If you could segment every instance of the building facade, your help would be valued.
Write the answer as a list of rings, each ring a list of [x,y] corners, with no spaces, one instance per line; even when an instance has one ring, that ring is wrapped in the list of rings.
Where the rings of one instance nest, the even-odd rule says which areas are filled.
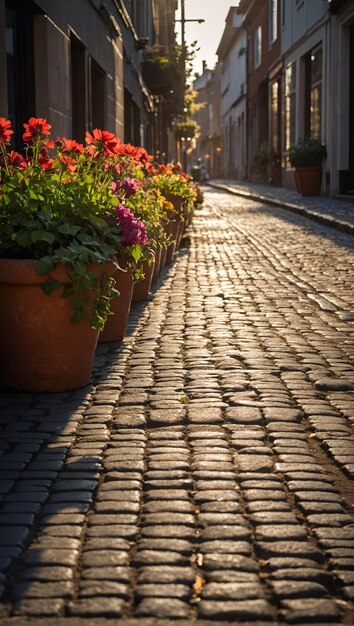
[[[220,90],[220,113],[218,123],[222,133],[222,176],[243,179],[295,188],[294,172],[288,160],[288,148],[300,139],[316,138],[326,145],[328,157],[323,163],[322,194],[354,197],[354,0],[240,0],[238,6],[230,8],[219,47],[217,68],[195,81],[195,87],[210,109],[212,101],[208,86],[212,77],[219,76]],[[204,112],[201,136],[198,143],[201,152],[210,152],[210,125]],[[213,106],[214,124],[217,107]]]
[[[332,194],[348,194],[354,197],[354,3],[350,0],[330,0],[329,5],[331,19],[329,36],[331,44],[330,53],[328,57],[328,63],[329,79],[326,87],[326,97],[329,103],[327,114],[327,139],[331,148],[328,152],[327,169],[329,178],[328,184]]]
[[[231,7],[227,16],[225,28],[217,51],[218,59],[218,66],[220,70],[220,103],[221,125],[223,137],[223,158],[225,174],[230,178],[245,179],[247,175],[247,87],[247,33],[243,25],[243,16],[239,14],[236,7]]]
[[[281,54],[280,9],[280,0],[241,0],[238,7],[238,11],[243,17],[242,25],[247,32],[247,138],[248,154],[247,173],[249,178],[257,180],[259,176],[264,176],[264,183],[269,178],[277,178],[276,183],[280,185],[280,157],[282,146],[282,70],[283,66]],[[261,158],[263,153],[273,154],[273,165],[279,165],[277,174],[271,176]]]
[[[286,155],[290,145],[297,142],[301,138],[312,137],[320,140],[326,144],[329,152],[331,148],[328,142],[328,120],[329,110],[328,106],[329,86],[330,26],[328,3],[324,0],[311,0],[311,2],[302,0],[289,3],[283,2],[281,18],[282,28],[282,38],[281,45],[284,64],[284,116],[283,169],[284,186],[293,186],[293,171],[287,161]],[[328,173],[322,182],[324,187],[328,181]]]
[[[164,41],[174,42],[174,13],[177,6],[177,0],[109,0],[0,0],[0,114],[9,117],[15,130],[16,147],[21,146],[22,124],[31,115],[46,117],[51,124],[53,136],[67,136],[82,140],[87,129],[99,127],[115,133],[127,142],[142,144],[152,151],[157,147],[160,104],[143,81],[141,67],[143,47],[157,42],[160,34]]]

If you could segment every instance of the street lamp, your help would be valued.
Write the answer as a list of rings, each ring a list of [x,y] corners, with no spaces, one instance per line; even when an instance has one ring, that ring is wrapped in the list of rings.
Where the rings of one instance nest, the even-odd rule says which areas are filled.
[[[185,23],[190,22],[204,23],[205,19],[200,18],[194,19],[187,19],[185,16],[185,0],[181,0],[181,19],[174,20],[181,23],[181,61],[183,76],[185,86],[186,80],[186,53],[185,30]],[[184,136],[181,140],[183,167],[186,172],[187,169],[187,153],[186,139]],[[190,141],[191,138],[187,137],[187,142]],[[186,115],[184,110],[184,119],[186,119]]]
[[[191,22],[204,23],[205,19],[198,18],[196,19],[186,19],[185,16],[185,0],[181,0],[181,19],[174,20],[181,23],[181,38],[182,52],[184,51],[185,47],[185,23],[187,22]]]

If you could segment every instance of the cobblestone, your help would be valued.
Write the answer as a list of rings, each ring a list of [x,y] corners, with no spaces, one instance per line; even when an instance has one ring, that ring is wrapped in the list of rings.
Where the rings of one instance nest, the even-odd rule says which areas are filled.
[[[196,212],[193,226],[174,264],[164,271],[147,303],[134,305],[126,339],[121,344],[99,344],[91,387],[61,394],[0,394],[0,592],[2,596],[0,626],[71,626],[111,624],[118,626],[177,623],[183,626],[262,625],[349,623],[354,622],[354,523],[353,508],[354,340],[352,289],[354,239],[350,234],[263,203],[208,190],[205,209]],[[319,205],[311,201],[308,210],[321,212]],[[321,211],[330,210],[326,200]]]

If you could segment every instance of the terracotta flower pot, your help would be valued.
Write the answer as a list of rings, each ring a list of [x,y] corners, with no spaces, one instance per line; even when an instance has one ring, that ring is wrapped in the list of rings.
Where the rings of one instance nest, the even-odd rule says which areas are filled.
[[[166,255],[166,264],[170,264],[172,261],[175,253],[179,228],[179,220],[171,220],[167,226],[167,234],[171,236],[171,240],[167,248]]]
[[[144,279],[134,284],[133,294],[132,299],[133,302],[142,301],[148,297],[151,285],[154,268],[154,262],[149,265],[146,260],[143,264],[143,271],[145,276]]]
[[[177,239],[177,247],[179,247],[181,243],[182,238],[185,231],[186,225],[185,219],[181,219],[181,220],[179,223]]]
[[[295,180],[298,192],[303,196],[319,195],[321,188],[321,167],[304,167],[302,168],[296,168],[294,171]]]
[[[76,324],[71,324],[70,319],[73,313],[69,298],[61,298],[62,288],[55,289],[49,297],[41,290],[41,284],[47,277],[36,275],[35,268],[37,260],[26,260],[0,259],[0,343],[4,357],[0,359],[0,379],[4,385],[17,390],[37,392],[59,392],[85,386],[90,382],[91,370],[99,331],[93,330],[87,318]],[[69,281],[66,269],[62,264],[51,273],[51,277],[56,278],[63,285]],[[105,266],[93,266],[89,269],[96,272],[103,270],[112,273],[113,269],[112,263]]]
[[[165,247],[161,249],[160,261],[159,268],[159,273],[161,272],[164,267],[166,263],[167,249],[166,247]]]
[[[172,204],[174,208],[178,213],[181,217],[183,214],[184,201],[183,197],[172,194],[165,194],[166,199]]]
[[[108,317],[104,328],[99,335],[98,342],[107,342],[120,341],[124,338],[128,321],[134,285],[131,270],[124,271],[124,264],[120,261],[119,264],[123,269],[117,271],[114,275],[116,283],[116,288],[119,292],[119,296],[112,299],[111,306],[112,315]]]
[[[161,260],[161,250],[160,248],[156,250],[155,255],[155,260],[153,272],[152,277],[152,284],[153,284],[157,281],[159,273],[160,264]]]

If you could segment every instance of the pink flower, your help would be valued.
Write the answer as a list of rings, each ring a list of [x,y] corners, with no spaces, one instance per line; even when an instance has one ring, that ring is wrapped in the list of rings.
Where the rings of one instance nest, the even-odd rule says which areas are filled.
[[[113,182],[111,188],[115,194],[119,194],[120,190],[124,192],[127,198],[135,194],[139,186],[139,181],[134,178],[127,177],[123,181]]]
[[[122,205],[118,205],[116,208],[117,219],[121,229],[122,243],[126,246],[132,246],[136,244],[140,244],[143,245],[147,243],[148,239],[145,225],[141,220],[136,219],[132,211]]]

